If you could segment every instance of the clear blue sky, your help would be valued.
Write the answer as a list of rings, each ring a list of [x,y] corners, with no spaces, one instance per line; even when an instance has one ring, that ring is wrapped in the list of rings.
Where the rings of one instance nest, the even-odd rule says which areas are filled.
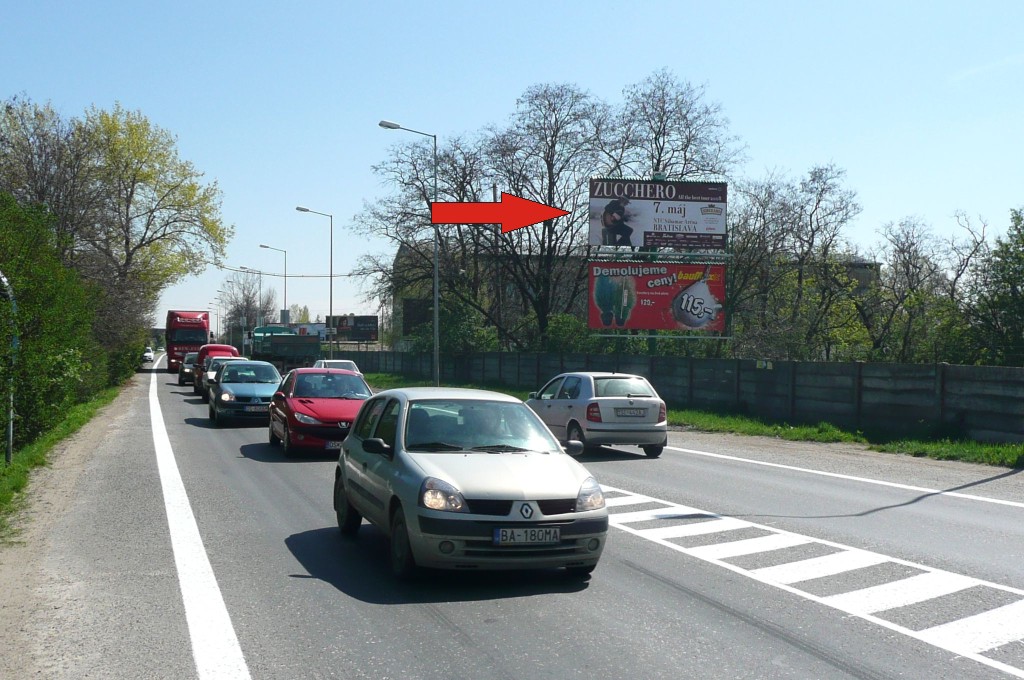
[[[571,82],[608,101],[619,101],[622,89],[663,68],[706,90],[708,100],[719,103],[750,157],[740,175],[754,179],[776,170],[796,179],[815,165],[833,163],[847,172],[847,187],[856,191],[864,211],[845,236],[864,249],[879,241],[879,226],[915,215],[941,236],[954,233],[956,211],[989,221],[990,233],[1005,234],[1010,209],[1024,207],[1024,3],[1019,0],[900,2],[716,2],[570,2],[522,0],[512,3],[452,2],[302,2],[210,1],[145,2],[7,2],[0,25],[1,94],[50,103],[66,117],[80,116],[89,105],[110,109],[117,101],[177,135],[179,152],[223,190],[222,218],[237,229],[225,263],[283,273],[283,255],[257,246],[262,243],[288,250],[288,303],[307,304],[314,315],[328,312],[327,280],[298,277],[328,273],[328,219],[295,211],[296,204],[334,215],[334,273],[346,274],[363,254],[388,252],[388,246],[357,236],[350,228],[363,203],[388,192],[371,171],[394,143],[417,141],[415,134],[378,128],[380,118],[443,137],[469,133],[507,120],[523,90],[538,83]],[[228,274],[214,268],[165,291],[158,316],[167,308],[207,309]],[[340,278],[334,286],[334,313],[376,314],[355,279]],[[265,284],[283,293],[280,277],[264,277]]]

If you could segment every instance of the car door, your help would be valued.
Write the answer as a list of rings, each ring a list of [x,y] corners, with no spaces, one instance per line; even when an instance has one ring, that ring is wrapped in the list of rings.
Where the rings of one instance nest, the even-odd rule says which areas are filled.
[[[396,446],[398,418],[400,403],[397,399],[390,399],[385,405],[374,429],[372,437],[382,439],[390,448],[388,453],[368,455],[364,469],[365,485],[374,499],[380,499],[380,503],[373,503],[374,511],[381,513],[370,521],[375,521],[379,518],[378,526],[389,526],[389,519],[387,512],[390,504],[392,475],[396,459]]]
[[[386,509],[383,500],[374,496],[367,475],[371,461],[375,462],[376,454],[367,453],[363,447],[363,442],[373,437],[378,423],[383,413],[387,399],[380,397],[368,401],[361,410],[351,433],[343,442],[342,455],[342,465],[346,491],[349,501],[359,512],[364,517],[379,526],[386,526],[386,517],[383,525],[377,521],[386,516]]]
[[[283,438],[288,418],[288,397],[292,392],[295,380],[295,376],[294,372],[289,372],[283,379],[272,398],[270,406],[270,427],[272,432],[279,438]]]
[[[565,378],[564,374],[560,375],[551,380],[538,391],[536,397],[527,401],[528,406],[538,414],[556,437],[564,437],[565,423],[557,423],[561,415],[554,409],[556,396]]]
[[[559,388],[557,393],[551,403],[551,411],[553,420],[558,423],[558,429],[551,428],[553,433],[561,440],[565,440],[567,435],[568,423],[573,420],[581,423],[585,420],[586,412],[586,399],[580,399],[583,395],[584,379],[579,375],[567,375]]]

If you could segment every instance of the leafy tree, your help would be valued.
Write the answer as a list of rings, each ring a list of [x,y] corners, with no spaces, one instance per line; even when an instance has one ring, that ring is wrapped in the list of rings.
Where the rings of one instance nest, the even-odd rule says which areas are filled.
[[[107,384],[106,356],[91,337],[90,330],[93,318],[91,291],[81,282],[75,272],[62,265],[50,214],[42,208],[22,208],[10,194],[0,192],[0,259],[17,301],[17,317],[13,317],[9,303],[0,302],[0,365],[7,367],[10,360],[12,327],[16,325],[21,345],[14,364],[16,445],[27,443],[58,421],[66,409]],[[0,421],[6,418],[5,408]]]
[[[1010,223],[1006,236],[997,239],[990,253],[973,267],[974,281],[973,306],[969,308],[979,346],[986,348],[984,358],[986,362],[1001,365],[1024,365],[1024,209],[1013,209],[1010,215]]]

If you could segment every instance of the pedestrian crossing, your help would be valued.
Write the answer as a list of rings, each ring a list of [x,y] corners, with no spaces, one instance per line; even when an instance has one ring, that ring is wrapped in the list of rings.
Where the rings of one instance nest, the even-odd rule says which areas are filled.
[[[681,553],[717,565],[997,669],[1024,679],[1024,591],[859,549],[729,517],[604,485],[611,526]]]

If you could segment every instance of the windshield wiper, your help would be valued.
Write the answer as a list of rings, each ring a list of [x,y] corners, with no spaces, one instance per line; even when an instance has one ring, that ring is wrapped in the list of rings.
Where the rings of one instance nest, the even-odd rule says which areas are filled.
[[[504,452],[524,452],[530,450],[515,446],[503,444],[495,444],[493,445],[476,446],[470,450],[499,453]]]
[[[442,451],[460,451],[464,450],[464,447],[444,442],[434,441],[436,442],[415,443],[406,445],[409,450]]]

